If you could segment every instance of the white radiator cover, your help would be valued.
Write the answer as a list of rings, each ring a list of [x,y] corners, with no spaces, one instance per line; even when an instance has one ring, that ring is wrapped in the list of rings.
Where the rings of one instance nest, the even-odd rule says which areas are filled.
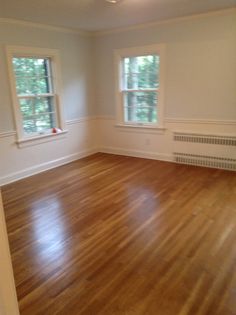
[[[236,136],[232,135],[223,135],[207,134],[184,132],[173,132],[174,151],[173,153],[175,162],[180,163],[201,166],[224,169],[228,170],[232,170],[236,171]]]

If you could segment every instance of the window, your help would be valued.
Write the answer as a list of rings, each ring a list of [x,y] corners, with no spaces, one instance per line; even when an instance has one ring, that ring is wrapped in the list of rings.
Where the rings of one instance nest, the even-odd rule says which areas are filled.
[[[31,48],[8,47],[8,55],[11,79],[15,115],[18,138],[19,141],[23,141],[24,139],[52,134],[52,130],[63,130],[62,112],[60,104],[59,86],[58,53],[54,50],[50,50]]]
[[[158,45],[156,46],[151,46],[138,48],[124,49],[115,51],[117,75],[118,80],[117,85],[117,106],[118,122],[119,124],[149,127],[162,127],[163,123],[163,89],[164,47],[163,45]]]

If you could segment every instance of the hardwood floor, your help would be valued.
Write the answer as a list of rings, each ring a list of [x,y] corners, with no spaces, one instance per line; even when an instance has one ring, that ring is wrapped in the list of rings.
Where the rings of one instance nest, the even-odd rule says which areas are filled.
[[[171,315],[236,315],[236,173],[231,172],[114,155],[97,154],[92,156],[6,186],[2,188],[13,264],[21,315]]]

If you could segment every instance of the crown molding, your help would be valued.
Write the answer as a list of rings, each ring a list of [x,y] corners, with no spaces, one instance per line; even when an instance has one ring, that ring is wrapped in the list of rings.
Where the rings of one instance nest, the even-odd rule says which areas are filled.
[[[108,30],[100,31],[95,31],[91,32],[91,35],[95,37],[118,33],[120,33],[134,30],[143,29],[155,26],[163,25],[167,24],[176,23],[184,21],[194,20],[195,19],[211,17],[218,16],[223,16],[232,14],[236,14],[236,7],[233,7],[233,8],[211,11],[204,13],[190,15],[173,18],[161,20],[162,21],[155,21],[148,23],[138,24],[126,27],[116,28]]]
[[[91,32],[77,29],[62,27],[58,26],[54,26],[46,24],[31,22],[23,20],[14,19],[10,18],[1,18],[0,16],[0,23],[9,24],[13,24],[28,27],[32,27],[46,30],[50,31],[54,31],[64,33],[68,33],[80,35],[85,36],[91,36]]]
[[[214,11],[211,11],[204,13],[197,14],[184,16],[175,18],[166,19],[159,21],[155,21],[148,23],[138,24],[130,26],[119,28],[110,29],[101,31],[89,31],[77,29],[51,25],[47,24],[33,22],[22,20],[10,18],[6,18],[0,17],[0,23],[5,24],[13,24],[28,27],[32,27],[51,31],[55,31],[57,32],[75,34],[88,37],[95,37],[124,32],[129,31],[147,28],[155,26],[168,24],[175,23],[197,19],[215,16],[223,16],[232,14],[236,14],[236,7],[231,8]]]

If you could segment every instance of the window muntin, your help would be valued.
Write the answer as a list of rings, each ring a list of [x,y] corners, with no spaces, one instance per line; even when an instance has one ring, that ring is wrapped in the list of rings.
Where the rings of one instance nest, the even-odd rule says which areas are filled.
[[[159,80],[160,58],[158,54],[152,54],[148,55],[132,56],[122,58],[122,65],[121,86],[123,109],[123,118],[125,123],[157,124],[158,120],[158,110],[157,112],[158,104]]]
[[[14,56],[12,59],[12,64],[15,77],[16,92],[22,120],[23,130],[25,136],[31,136],[35,134],[43,134],[51,131],[51,129],[58,126],[56,110],[55,97],[52,74],[51,63],[51,59],[47,57],[31,57]]]

